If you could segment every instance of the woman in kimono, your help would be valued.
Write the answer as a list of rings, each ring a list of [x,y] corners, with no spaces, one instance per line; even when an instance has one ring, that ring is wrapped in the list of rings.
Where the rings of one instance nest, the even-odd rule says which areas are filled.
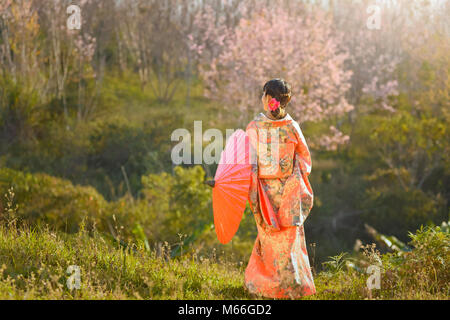
[[[247,133],[250,138],[252,154],[257,155],[252,167],[251,185],[249,195],[249,202],[257,224],[258,235],[245,274],[245,287],[253,294],[271,298],[298,298],[316,293],[308,257],[303,224],[313,205],[313,192],[307,176],[311,173],[311,156],[303,134],[297,122],[286,112],[286,108],[291,99],[291,89],[289,84],[281,79],[274,79],[264,84],[262,100],[265,112],[258,115],[247,127]]]

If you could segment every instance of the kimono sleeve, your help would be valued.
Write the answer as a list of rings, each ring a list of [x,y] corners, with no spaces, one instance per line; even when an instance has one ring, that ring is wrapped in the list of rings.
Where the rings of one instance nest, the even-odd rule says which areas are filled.
[[[297,140],[298,138],[298,143],[296,146],[295,151],[298,155],[301,168],[303,174],[307,175],[308,177],[311,172],[312,166],[312,162],[310,152],[303,134],[301,129],[299,125],[296,121],[293,121],[293,125],[296,130]]]
[[[308,216],[313,206],[314,194],[308,178],[311,172],[312,166],[312,162],[310,152],[305,139],[298,123],[294,121],[293,123],[295,128],[298,141],[298,143],[295,150],[296,154],[296,162],[300,168],[301,181],[300,186],[300,192],[301,206],[300,225],[304,222]]]
[[[246,132],[249,138],[250,144],[249,143],[250,153],[250,159],[252,167],[251,174],[251,180],[249,193],[248,198],[249,203],[251,209],[254,214],[259,212],[258,207],[258,176],[257,153],[256,155],[258,137],[256,124],[253,120],[247,127]]]

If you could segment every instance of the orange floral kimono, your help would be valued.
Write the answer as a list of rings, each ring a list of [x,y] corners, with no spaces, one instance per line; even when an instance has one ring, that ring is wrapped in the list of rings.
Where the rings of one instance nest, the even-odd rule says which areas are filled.
[[[309,262],[304,233],[303,224],[313,206],[313,191],[307,177],[311,171],[311,157],[306,141],[298,124],[288,115],[282,120],[271,120],[261,113],[247,126],[247,133],[250,139],[251,150],[255,157],[252,167],[252,176],[249,197],[249,202],[257,224],[258,234],[245,274],[245,285],[250,292],[259,295],[270,298],[297,298],[316,293]]]

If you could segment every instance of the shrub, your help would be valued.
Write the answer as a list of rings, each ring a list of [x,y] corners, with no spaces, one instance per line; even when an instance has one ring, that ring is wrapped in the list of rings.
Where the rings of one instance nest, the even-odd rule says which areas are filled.
[[[30,224],[47,224],[55,229],[72,233],[78,231],[81,223],[84,219],[87,227],[92,227],[96,224],[100,223],[107,204],[101,195],[92,187],[75,186],[69,181],[49,176],[45,174],[32,174],[20,172],[5,168],[0,169],[0,194],[5,194],[10,187],[13,187],[18,205],[17,215],[19,219]]]
[[[414,234],[410,233],[411,242],[410,243],[414,248],[412,251],[403,253],[400,257],[395,254],[385,254],[383,262],[387,269],[387,277],[385,277],[385,283],[388,287],[403,291],[408,297],[413,298],[418,294],[425,292],[430,295],[448,295],[450,291],[450,233],[442,230],[439,226],[436,227],[422,227]]]

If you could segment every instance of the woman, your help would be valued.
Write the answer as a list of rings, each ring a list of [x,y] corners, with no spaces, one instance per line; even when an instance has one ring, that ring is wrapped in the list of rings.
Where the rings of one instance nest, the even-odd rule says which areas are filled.
[[[258,156],[253,166],[249,202],[257,224],[258,234],[250,260],[245,272],[245,285],[251,293],[270,298],[297,298],[316,293],[307,253],[303,224],[313,205],[313,192],[308,180],[311,169],[311,159],[309,150],[299,125],[286,113],[286,108],[291,99],[291,87],[284,79],[274,79],[264,84],[262,100],[265,112],[258,115],[247,127],[253,153]]]

